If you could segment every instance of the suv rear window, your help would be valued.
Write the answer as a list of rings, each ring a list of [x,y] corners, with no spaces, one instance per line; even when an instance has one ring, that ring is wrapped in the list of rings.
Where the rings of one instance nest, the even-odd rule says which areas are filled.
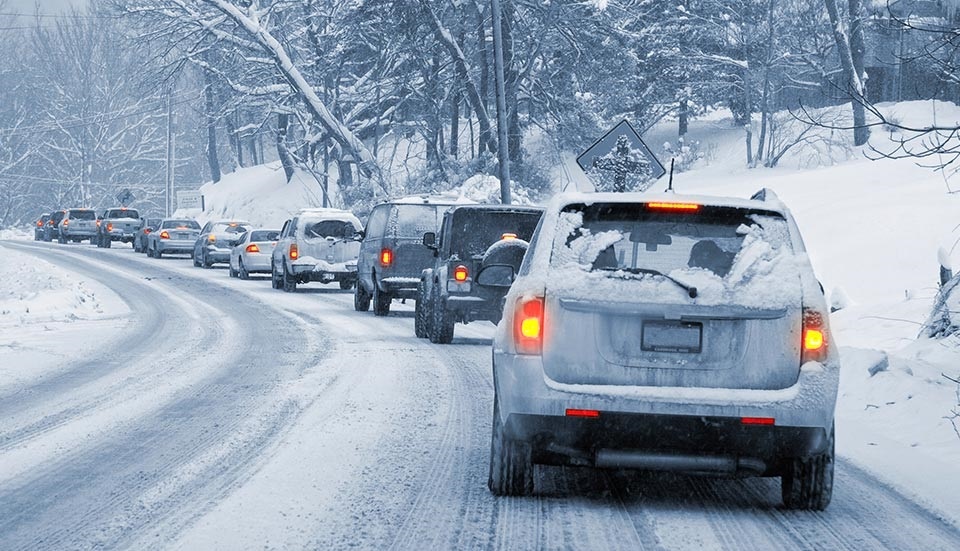
[[[94,211],[90,210],[70,210],[69,213],[69,218],[76,220],[95,220],[96,218]]]
[[[139,214],[137,210],[129,209],[115,209],[111,210],[108,210],[104,218],[115,219],[129,218],[132,219],[139,219]]]
[[[352,238],[356,233],[356,229],[350,221],[329,219],[328,220],[312,221],[306,221],[304,228],[304,235],[308,238],[325,238],[329,237],[338,238]]]
[[[463,259],[483,255],[490,246],[500,240],[504,234],[513,234],[518,238],[529,242],[538,224],[542,213],[538,211],[524,211],[462,208],[454,211],[449,233],[445,234],[443,247],[452,255],[457,255]]]
[[[702,290],[712,289],[711,295],[715,300],[740,304],[789,301],[799,289],[798,264],[794,261],[788,223],[779,213],[728,207],[702,207],[696,212],[667,212],[650,210],[643,204],[615,204],[569,205],[561,213],[551,258],[551,267],[592,273],[601,279],[587,278],[596,286],[606,280],[661,282],[659,275]],[[568,276],[577,279],[572,271]]]
[[[410,204],[399,204],[392,207],[385,236],[399,238],[421,238],[426,232],[436,232],[442,222],[442,214],[450,205]]]

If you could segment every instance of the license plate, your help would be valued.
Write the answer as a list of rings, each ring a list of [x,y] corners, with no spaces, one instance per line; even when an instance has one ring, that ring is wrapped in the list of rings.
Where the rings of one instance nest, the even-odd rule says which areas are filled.
[[[176,234],[176,237],[181,240],[188,239],[191,237],[189,233],[185,233],[181,232]]]
[[[663,352],[696,353],[701,352],[702,344],[702,323],[692,322],[646,321],[642,325],[641,347],[642,351]]]

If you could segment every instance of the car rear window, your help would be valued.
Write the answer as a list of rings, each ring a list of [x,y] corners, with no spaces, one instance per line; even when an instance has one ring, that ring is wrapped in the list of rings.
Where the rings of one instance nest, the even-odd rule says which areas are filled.
[[[190,229],[199,230],[201,226],[196,221],[192,220],[164,220],[161,224],[161,229],[179,228],[182,227]]]
[[[670,276],[685,285],[702,289],[713,288],[717,299],[723,295],[732,302],[750,302],[749,297],[734,297],[729,294],[743,294],[743,289],[770,297],[773,303],[786,298],[799,288],[798,265],[794,262],[788,224],[783,216],[776,212],[726,207],[701,207],[695,212],[652,211],[643,204],[571,204],[562,212],[551,258],[551,266],[595,274],[599,277],[659,284],[664,280],[656,275]],[[771,288],[779,286],[790,291],[780,296]],[[596,284],[598,278],[586,278]]]
[[[340,239],[344,239],[353,237],[357,231],[352,222],[344,220],[327,219],[318,221],[305,221],[304,226],[304,235],[308,238],[324,238],[331,237]]]
[[[69,218],[76,220],[95,220],[96,218],[94,211],[90,210],[70,210],[69,213]]]
[[[483,255],[490,246],[503,238],[504,234],[511,234],[526,241],[530,240],[539,222],[542,213],[540,211],[524,210],[462,209],[454,211],[449,233],[443,237],[446,241],[443,245],[449,253],[464,259]]]
[[[250,239],[251,242],[260,242],[275,241],[279,238],[280,230],[256,230],[252,232]]]
[[[442,222],[443,213],[450,205],[408,204],[398,204],[392,208],[388,222],[386,236],[398,238],[413,238],[418,239],[428,232],[437,232]]]
[[[106,218],[115,219],[121,219],[125,218],[134,219],[139,219],[140,216],[137,210],[129,209],[113,209],[107,211]]]
[[[211,230],[211,233],[242,233],[246,231],[245,223],[239,222],[222,222],[214,224]]]

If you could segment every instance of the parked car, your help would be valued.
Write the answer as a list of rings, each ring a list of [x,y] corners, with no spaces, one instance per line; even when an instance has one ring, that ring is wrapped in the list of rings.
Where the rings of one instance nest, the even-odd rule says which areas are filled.
[[[44,229],[43,240],[49,242],[55,239],[59,241],[60,229],[60,223],[66,214],[66,209],[61,209],[51,213]]]
[[[139,224],[139,211],[124,207],[118,207],[105,210],[97,220],[97,234],[96,243],[99,248],[110,248],[113,241],[119,241],[125,243],[133,243]]]
[[[250,229],[250,224],[246,222],[233,220],[223,220],[214,222],[208,222],[202,229],[194,245],[193,254],[193,262],[195,267],[211,268],[215,263],[230,263],[230,250],[236,245],[243,233]]]
[[[165,254],[186,254],[193,255],[194,245],[200,233],[200,226],[195,220],[174,218],[162,220],[157,228],[147,236],[147,255],[154,258],[160,258]]]
[[[422,271],[433,265],[434,256],[432,250],[423,244],[423,235],[428,232],[438,232],[445,211],[454,204],[450,202],[435,202],[427,198],[409,198],[377,205],[368,217],[358,258],[358,281],[355,291],[354,307],[358,311],[368,311],[372,300],[374,315],[383,316],[388,314],[393,299],[417,299],[417,289]]]
[[[34,239],[36,241],[40,241],[45,240],[46,228],[47,223],[50,219],[50,213],[43,213],[40,217],[36,222],[35,228]]]
[[[780,476],[783,502],[789,508],[823,510],[831,501],[834,460],[834,414],[841,360],[829,329],[827,305],[790,212],[770,191],[762,190],[750,200],[627,193],[561,194],[551,203],[505,302],[504,318],[493,339],[494,404],[489,487],[495,495],[532,493],[534,464],[580,465],[604,468],[679,471],[726,476]]]
[[[134,234],[133,248],[135,252],[146,253],[147,251],[147,238],[160,224],[162,220],[161,218],[151,218],[141,217],[139,220],[139,224],[137,229]]]
[[[238,244],[231,249],[230,266],[230,276],[246,280],[251,273],[271,273],[270,263],[272,254],[280,235],[280,230],[260,229],[254,229],[244,233]]]
[[[342,290],[350,289],[357,281],[357,259],[362,238],[362,224],[356,216],[347,211],[332,209],[306,209],[285,223],[271,260],[271,277],[273,288],[294,292],[298,283],[316,281],[324,283],[338,282]]]
[[[97,234],[97,218],[94,210],[86,208],[72,208],[67,210],[59,223],[58,242],[64,244],[70,241],[79,242],[85,239],[89,240],[91,244],[94,244]]]
[[[539,222],[543,212],[543,208],[505,205],[469,205],[455,207],[445,212],[439,236],[431,231],[424,234],[423,244],[434,251],[432,267],[423,271],[419,281],[415,320],[415,332],[418,337],[429,337],[431,342],[445,344],[452,342],[455,324],[483,320],[499,322],[502,311],[502,300],[525,253],[527,244]],[[509,264],[511,273],[503,275]]]

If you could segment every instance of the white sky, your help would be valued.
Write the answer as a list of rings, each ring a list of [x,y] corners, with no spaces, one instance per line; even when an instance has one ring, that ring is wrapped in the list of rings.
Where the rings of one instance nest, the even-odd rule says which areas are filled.
[[[87,0],[6,0],[6,8],[4,11],[9,12],[30,14],[34,13],[35,8],[39,6],[41,12],[46,13],[55,13],[69,8],[73,6],[83,7],[87,4]],[[0,4],[4,4],[3,0],[0,0]]]

